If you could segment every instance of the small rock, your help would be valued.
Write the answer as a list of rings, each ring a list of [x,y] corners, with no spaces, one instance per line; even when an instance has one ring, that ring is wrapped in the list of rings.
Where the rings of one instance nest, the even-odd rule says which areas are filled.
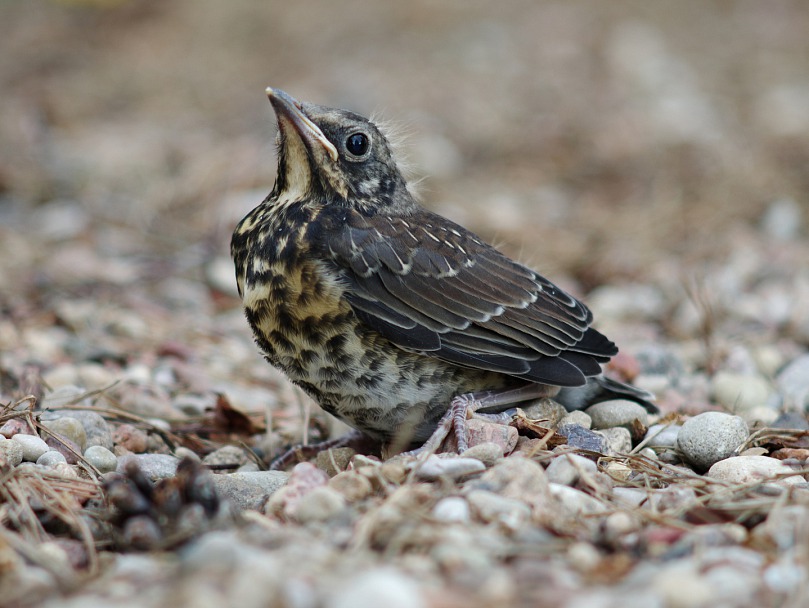
[[[485,470],[486,466],[479,460],[471,458],[441,458],[432,453],[424,462],[415,462],[410,468],[416,468],[416,476],[421,479],[428,480],[433,480],[445,477],[451,479],[457,479],[470,474],[480,472]]]
[[[23,452],[23,460],[29,462],[36,462],[40,456],[51,449],[46,442],[38,436],[22,434],[16,434],[10,439],[17,442],[22,446]]]
[[[570,486],[574,486],[578,481],[582,474],[589,475],[596,473],[598,469],[596,463],[586,457],[576,454],[564,454],[554,458],[549,464],[546,470],[547,477],[549,482]]]
[[[805,354],[791,361],[778,375],[775,382],[777,390],[782,397],[784,408],[789,411],[805,412],[809,407],[809,354]]]
[[[516,428],[499,422],[495,422],[478,418],[472,418],[467,420],[466,424],[468,445],[472,447],[482,444],[488,444],[493,443],[500,446],[501,455],[510,453],[515,449],[519,434]]]
[[[588,414],[580,410],[575,410],[568,413],[559,420],[558,427],[560,428],[571,425],[577,425],[590,430],[592,426],[592,420]]]
[[[677,439],[681,426],[677,424],[655,424],[648,429],[643,441],[646,446],[654,448],[673,449],[677,447]]]
[[[551,399],[542,399],[533,402],[523,408],[521,408],[526,418],[533,420],[541,420],[550,422],[553,425],[558,423],[568,413],[564,406]]]
[[[209,466],[230,466],[235,469],[248,461],[248,457],[243,448],[231,445],[225,445],[215,450],[207,455],[202,459],[202,463]]]
[[[239,472],[228,474],[213,475],[213,483],[219,496],[228,501],[237,511],[250,510],[261,510],[269,497],[286,484],[289,478],[289,473],[278,471],[260,471],[258,472]]]
[[[41,466],[52,467],[58,464],[67,464],[66,457],[61,453],[55,450],[51,450],[43,454],[37,459],[36,464]]]
[[[356,454],[355,450],[349,447],[342,447],[323,450],[317,454],[316,461],[317,466],[331,477],[341,472],[346,470],[352,457]]]
[[[645,431],[648,426],[648,414],[642,406],[632,401],[621,399],[599,402],[585,410],[592,420],[592,428],[597,429],[605,429],[619,427],[627,428],[632,434],[641,428]]]
[[[809,430],[809,421],[803,412],[789,411],[781,413],[771,424],[772,428],[786,429]]]
[[[197,462],[201,462],[200,456],[192,450],[184,446],[179,446],[175,449],[174,454],[177,458],[181,460],[185,458],[189,458]]]
[[[85,397],[88,391],[84,388],[73,384],[60,385],[57,381],[57,384],[49,384],[49,386],[59,386],[55,390],[43,396],[41,406],[43,410],[57,410],[67,405],[72,405],[76,404],[87,405],[91,404],[90,400]],[[54,413],[58,415],[59,411]]]
[[[373,487],[368,477],[355,471],[344,471],[337,474],[329,480],[329,486],[337,491],[350,503],[356,503],[371,495],[373,491]]]
[[[0,461],[5,463],[14,468],[22,462],[24,455],[24,451],[23,446],[20,442],[7,439],[0,439]]]
[[[94,411],[82,410],[71,412],[71,416],[80,422],[84,428],[86,440],[85,448],[96,445],[103,447],[111,451],[114,446],[110,427],[106,420],[100,415]]]
[[[693,488],[679,485],[671,485],[671,486],[657,490],[650,491],[648,495],[648,501],[645,506],[655,512],[663,512],[670,511],[676,513],[681,513],[696,506],[698,502],[697,495]]]
[[[788,198],[783,198],[774,201],[768,206],[761,219],[760,224],[761,229],[771,239],[782,241],[787,241],[795,239],[800,233],[802,221],[802,208],[795,200]]]
[[[18,418],[14,418],[5,422],[0,429],[0,435],[8,439],[17,434],[24,434],[33,435],[34,433],[29,426],[24,420]]]
[[[145,452],[148,446],[148,437],[146,432],[130,424],[122,424],[113,430],[112,437],[115,446],[123,448],[128,451],[137,454]]]
[[[455,496],[442,498],[434,507],[432,513],[434,518],[440,521],[449,523],[454,522],[468,522],[470,519],[470,510],[469,503],[461,497]]]
[[[291,514],[294,519],[300,523],[320,522],[329,520],[342,511],[346,506],[346,500],[341,494],[331,487],[325,486],[321,486],[313,489],[302,497]]]
[[[478,478],[467,483],[467,487],[470,491],[474,489],[480,489],[495,492],[504,497],[523,501],[533,506],[539,506],[550,498],[547,476],[542,466],[532,460],[522,457],[512,457],[501,460]]]
[[[52,420],[46,421],[42,421],[42,425],[46,428],[48,432],[55,435],[59,438],[66,438],[73,442],[82,452],[85,449],[87,441],[85,429],[79,420],[70,416],[65,416]]]
[[[575,448],[601,453],[605,453],[608,449],[605,437],[601,434],[579,425],[574,424],[558,427],[558,433],[566,438],[568,446]]]
[[[72,465],[77,464],[81,449],[78,444],[63,435],[53,435],[45,433],[45,440],[50,450],[60,452],[65,458],[67,463]]]
[[[606,441],[606,453],[611,454],[629,454],[632,450],[632,439],[630,431],[623,427],[616,427],[612,428],[607,428],[596,432],[602,435]]]
[[[577,519],[584,515],[601,514],[611,509],[606,504],[595,498],[579,490],[559,484],[550,483],[550,492],[560,503],[565,514],[572,519]]]
[[[382,605],[386,608],[425,608],[428,604],[427,599],[420,590],[416,581],[399,571],[389,567],[383,567],[364,572],[348,579],[325,604],[333,608],[378,608]]]
[[[480,461],[488,467],[492,466],[504,456],[503,448],[499,443],[491,442],[479,443],[469,448],[460,455],[464,458],[472,458]]]
[[[628,508],[637,508],[647,501],[649,497],[647,491],[636,488],[622,487],[615,487],[613,490],[613,498],[616,504]]]
[[[766,406],[771,390],[767,380],[758,375],[749,375],[725,371],[721,371],[713,376],[711,383],[711,389],[714,399],[720,404],[729,410],[735,412],[746,412],[757,406]]]
[[[620,285],[605,285],[597,288],[589,294],[588,303],[597,318],[614,319],[643,319],[654,320],[661,316],[668,305],[665,297],[658,287],[640,283],[632,283]]]
[[[175,476],[179,459],[171,455],[165,454],[128,454],[118,458],[117,472],[124,473],[129,462],[134,462],[148,479],[154,481]]]
[[[749,435],[747,423],[740,417],[720,412],[705,412],[686,421],[680,430],[677,441],[677,446],[684,458],[700,471],[705,471],[718,462],[731,456],[742,445]]]
[[[526,503],[514,498],[505,497],[495,493],[483,490],[471,490],[466,496],[469,506],[479,519],[487,523],[495,522],[510,530],[517,530],[531,519],[531,509]]]
[[[328,475],[310,462],[301,462],[294,467],[289,475],[287,484],[275,492],[266,504],[265,511],[270,514],[287,518],[292,517],[301,498],[318,487],[325,486],[329,480]]]
[[[100,472],[103,473],[114,471],[117,469],[117,457],[108,449],[99,445],[95,445],[87,448],[84,453],[85,459]]]
[[[733,483],[752,483],[770,480],[777,484],[786,485],[802,484],[806,481],[801,475],[789,475],[795,471],[779,460],[765,456],[736,456],[738,457],[727,458],[713,465],[709,470],[706,475],[713,478]],[[790,476],[774,479],[784,475]]]

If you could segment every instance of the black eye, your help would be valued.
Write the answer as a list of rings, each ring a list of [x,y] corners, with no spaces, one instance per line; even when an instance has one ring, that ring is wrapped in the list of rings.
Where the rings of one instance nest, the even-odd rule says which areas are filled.
[[[347,137],[345,144],[346,150],[351,154],[359,157],[364,155],[369,150],[369,139],[365,134],[357,132]]]

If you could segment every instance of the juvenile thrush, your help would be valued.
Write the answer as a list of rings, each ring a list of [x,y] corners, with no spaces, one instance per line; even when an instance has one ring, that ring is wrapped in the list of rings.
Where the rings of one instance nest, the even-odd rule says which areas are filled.
[[[278,171],[273,191],[236,226],[231,245],[239,293],[257,344],[269,362],[282,370],[326,411],[373,439],[407,445],[440,440],[451,426],[455,429],[460,450],[465,446],[464,425],[468,409],[497,412],[532,398],[550,396],[572,410],[615,396],[632,399],[653,410],[648,393],[603,377],[601,366],[617,353],[615,344],[591,327],[591,310],[545,278],[509,258],[465,228],[420,206],[412,195],[383,133],[370,120],[348,111],[299,102],[281,90],[267,89],[278,123]]]

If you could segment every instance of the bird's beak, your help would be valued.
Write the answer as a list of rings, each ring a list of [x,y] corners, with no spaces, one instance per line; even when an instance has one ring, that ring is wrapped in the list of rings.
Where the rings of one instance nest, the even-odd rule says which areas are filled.
[[[318,146],[322,147],[334,163],[338,160],[338,153],[336,148],[325,136],[318,126],[304,114],[300,103],[282,90],[267,87],[266,92],[279,121],[279,127],[283,128],[285,122],[289,123],[310,149],[314,150]]]

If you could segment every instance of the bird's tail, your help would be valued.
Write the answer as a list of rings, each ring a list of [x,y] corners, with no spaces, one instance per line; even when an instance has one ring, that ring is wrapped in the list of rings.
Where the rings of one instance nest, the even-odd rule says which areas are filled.
[[[649,392],[630,385],[613,380],[603,375],[588,377],[585,386],[562,388],[554,399],[570,411],[584,409],[596,403],[613,399],[627,399],[638,403],[651,413],[658,413],[658,409],[652,402],[655,398],[653,394]]]

